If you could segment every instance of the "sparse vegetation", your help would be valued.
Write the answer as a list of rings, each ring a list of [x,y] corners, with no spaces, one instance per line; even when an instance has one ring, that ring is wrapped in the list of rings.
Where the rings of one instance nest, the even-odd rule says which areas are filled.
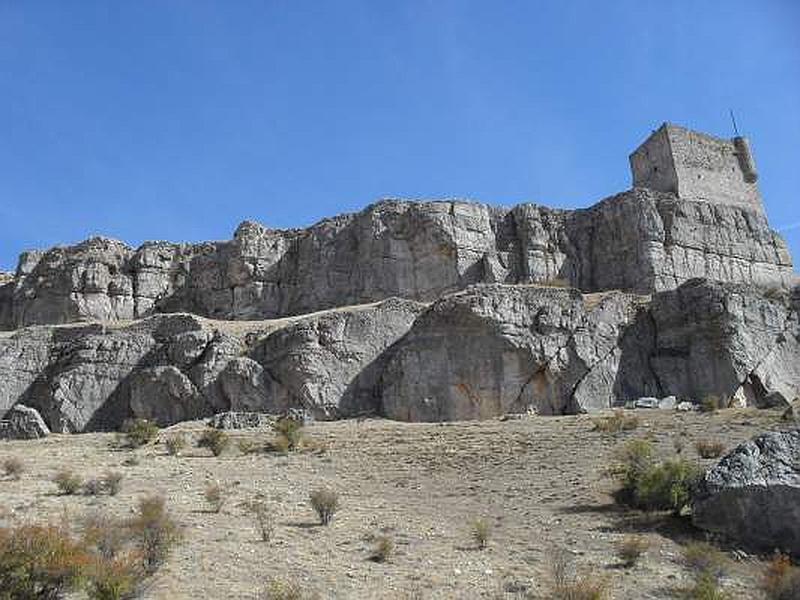
[[[140,566],[132,555],[106,560],[96,560],[91,566],[88,573],[86,590],[89,600],[124,600],[134,597],[141,577]]]
[[[618,544],[616,554],[626,568],[631,568],[635,566],[648,550],[650,545],[649,541],[644,537],[640,535],[628,535]]]
[[[167,453],[172,456],[178,456],[185,450],[187,443],[185,436],[182,434],[179,433],[170,435],[165,438],[164,443]]]
[[[15,480],[19,480],[21,475],[24,471],[24,464],[18,457],[8,457],[3,460],[2,465],[4,476]]]
[[[303,592],[301,585],[295,581],[291,580],[273,578],[269,580],[262,596],[262,600],[303,600],[308,597]]]
[[[245,505],[246,510],[252,515],[261,540],[264,542],[269,542],[274,534],[275,524],[274,518],[266,502],[260,499],[255,499]]]
[[[724,553],[712,545],[706,542],[692,542],[683,549],[683,562],[686,567],[698,574],[707,574],[712,576],[716,579],[720,578],[725,572],[727,567],[728,561]]]
[[[765,571],[762,582],[762,588],[768,600],[797,600],[800,596],[800,568],[794,566],[788,556],[778,553],[772,558]]]
[[[174,546],[180,539],[180,529],[167,510],[163,496],[157,495],[151,495],[140,500],[134,517],[129,520],[127,524],[139,551],[143,569],[148,574],[154,573],[166,559]]]
[[[138,419],[129,419],[124,422],[122,429],[127,445],[132,448],[136,448],[141,447],[153,441],[158,436],[159,428],[155,423],[146,419],[136,418]]]
[[[54,526],[23,525],[13,528],[0,528],[0,600],[46,600],[63,598],[65,594],[79,588],[91,558],[81,544],[73,538],[65,528]]]
[[[282,417],[275,422],[272,427],[276,435],[274,446],[281,452],[292,451],[300,449],[303,439],[303,424],[300,420],[287,417]]]
[[[721,590],[718,578],[714,577],[711,573],[703,571],[695,575],[695,580],[693,586],[684,590],[680,590],[678,596],[688,600],[733,600],[730,596]]]
[[[562,548],[553,548],[550,553],[549,573],[549,593],[547,597],[553,600],[604,600],[607,596],[608,587],[606,581],[601,578],[590,573],[582,574],[576,569],[572,555],[566,550]]]
[[[705,459],[719,458],[723,454],[725,447],[723,443],[715,440],[698,440],[695,444],[695,448],[699,456]]]
[[[732,399],[724,396],[708,395],[700,402],[700,411],[706,413],[710,413],[729,408],[732,403]]]
[[[644,510],[670,510],[678,516],[690,502],[692,489],[701,473],[700,468],[694,463],[681,459],[673,459],[658,463],[654,459],[653,444],[644,440],[631,440],[623,446],[618,454],[619,464],[612,468],[612,473],[622,485],[615,495],[620,503]]]
[[[227,491],[217,482],[209,482],[204,491],[204,498],[211,508],[211,511],[215,513],[220,513],[227,500]]]
[[[477,548],[482,550],[486,548],[491,534],[491,524],[485,519],[479,518],[472,521],[470,530],[471,536],[477,547]]]
[[[124,524],[102,512],[97,512],[89,515],[83,520],[82,531],[83,540],[92,551],[106,559],[112,559],[119,555],[125,545],[130,539],[130,535]]]
[[[109,471],[103,474],[102,481],[104,489],[110,496],[116,496],[121,491],[122,483],[124,476],[122,473],[115,471]]]
[[[394,543],[391,537],[384,535],[379,535],[374,538],[372,551],[369,558],[374,562],[384,563],[388,561],[394,552]]]
[[[244,455],[251,454],[257,452],[262,449],[262,446],[253,440],[249,439],[241,439],[237,441],[237,447],[240,453]]]
[[[310,493],[309,500],[312,507],[317,514],[321,524],[326,526],[329,525],[334,515],[340,507],[338,492],[327,488],[318,488]]]
[[[219,456],[227,449],[230,444],[230,437],[228,434],[221,430],[213,428],[208,428],[203,433],[198,440],[198,446],[209,449],[215,457]]]
[[[83,483],[82,478],[71,470],[67,469],[62,469],[54,475],[52,480],[58,488],[59,492],[63,495],[72,495],[76,494],[81,490]]]
[[[594,426],[594,430],[606,433],[618,433],[622,431],[628,431],[636,429],[640,423],[638,416],[630,414],[626,414],[622,409],[616,409],[611,416],[599,417],[592,420]]]

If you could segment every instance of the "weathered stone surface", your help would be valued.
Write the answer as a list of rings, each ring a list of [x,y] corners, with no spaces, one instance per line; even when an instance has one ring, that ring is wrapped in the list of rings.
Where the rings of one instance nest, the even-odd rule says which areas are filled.
[[[269,426],[274,422],[275,417],[264,413],[254,412],[228,411],[214,415],[208,421],[208,425],[213,428],[225,430],[234,430],[252,428],[261,428]]]
[[[35,409],[19,404],[17,404],[7,411],[0,421],[0,439],[37,439],[45,437],[51,433],[44,422],[40,414]]]
[[[722,534],[747,546],[763,552],[770,552],[776,549],[800,556],[800,430],[766,433],[737,447],[706,473],[696,493],[693,508],[693,520],[696,525],[711,532]]]
[[[318,418],[346,416],[374,410],[374,383],[381,353],[407,331],[424,305],[404,300],[388,300],[381,303],[331,311],[291,319],[233,324],[208,320],[185,314],[157,315],[126,326],[109,327],[102,325],[31,327],[0,339],[0,414],[21,401],[38,409],[52,430],[67,432],[116,428],[128,417],[144,417],[165,425],[231,410],[279,413],[301,408]]]
[[[733,206],[681,199],[662,192],[639,188],[609,198],[588,209],[567,211],[526,204],[507,209],[463,201],[419,202],[388,200],[371,205],[360,212],[327,219],[305,230],[271,230],[252,222],[242,223],[231,241],[194,244],[147,243],[135,250],[107,238],[93,238],[78,245],[23,255],[14,278],[0,287],[0,327],[12,328],[33,324],[53,324],[87,320],[113,321],[140,318],[157,312],[190,312],[211,318],[235,320],[272,318],[398,297],[428,301],[475,283],[518,284],[562,280],[584,291],[620,290],[644,293],[672,289],[692,278],[751,283],[766,286],[788,286],[793,280],[791,261],[782,238],[770,230],[764,214]]]
[[[439,300],[417,320],[410,332],[392,348],[381,378],[382,411],[390,418],[413,421],[430,421],[489,418],[508,413],[532,410],[540,414],[560,414],[609,407],[614,401],[614,391],[621,354],[619,344],[625,326],[633,321],[640,298],[617,293],[587,300],[577,290],[531,286],[473,286]]]

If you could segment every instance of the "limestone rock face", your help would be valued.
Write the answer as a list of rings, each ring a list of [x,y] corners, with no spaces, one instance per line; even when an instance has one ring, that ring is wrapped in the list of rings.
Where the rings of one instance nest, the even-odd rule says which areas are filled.
[[[614,390],[621,356],[620,341],[625,327],[633,322],[640,299],[617,292],[588,300],[575,290],[530,286],[476,286],[441,299],[416,321],[411,331],[391,349],[381,380],[382,411],[390,418],[413,421],[438,421],[487,418],[503,414],[533,410],[541,414],[562,414],[609,407],[615,400]]]
[[[286,320],[230,324],[183,314],[157,315],[126,326],[107,327],[103,325],[31,327],[0,338],[0,417],[20,401],[37,409],[51,429],[61,432],[117,429],[127,417],[146,417],[164,426],[236,409],[273,413],[302,408],[318,418],[344,417],[375,409],[373,388],[381,353],[407,331],[424,305],[404,300],[388,300],[381,303],[338,310]]]
[[[696,525],[711,532],[722,534],[747,546],[763,552],[770,552],[776,549],[800,556],[800,430],[765,433],[737,447],[706,473],[700,484],[693,506],[693,520]]]
[[[18,404],[11,408],[0,422],[0,439],[39,439],[47,436],[50,432],[39,413],[34,409]]]
[[[637,188],[602,201],[588,209],[565,211],[525,203],[509,209],[465,201],[416,202],[385,199],[358,212],[326,219],[304,230],[273,230],[250,221],[241,224],[230,241],[187,244],[149,241],[136,250],[108,238],[93,238],[75,246],[23,253],[13,278],[0,278],[0,328],[11,329],[33,324],[59,324],[83,320],[122,321],[162,312],[188,312],[215,319],[252,320],[280,317],[398,297],[427,302],[475,283],[520,284],[560,280],[586,292],[617,290],[646,294],[671,289],[692,278],[787,288],[794,280],[790,258],[783,240],[770,229],[763,213],[735,206],[679,198],[672,194]]]

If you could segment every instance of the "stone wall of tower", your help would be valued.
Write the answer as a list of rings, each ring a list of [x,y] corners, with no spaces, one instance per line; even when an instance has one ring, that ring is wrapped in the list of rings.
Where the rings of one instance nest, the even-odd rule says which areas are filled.
[[[680,198],[733,206],[764,214],[763,203],[752,172],[754,168],[752,156],[741,154],[746,150],[746,146],[674,125],[665,123],[644,142],[630,157],[634,187],[643,187],[676,194]]]

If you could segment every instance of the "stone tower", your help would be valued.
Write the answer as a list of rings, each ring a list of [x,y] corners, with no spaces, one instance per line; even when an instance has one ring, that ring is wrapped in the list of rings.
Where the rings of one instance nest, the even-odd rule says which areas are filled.
[[[747,138],[737,137],[730,140],[718,138],[665,122],[661,127],[652,133],[649,138],[630,155],[634,187],[642,187],[675,194],[682,199],[703,201],[734,206],[763,214],[763,204],[757,185],[757,175]]]

